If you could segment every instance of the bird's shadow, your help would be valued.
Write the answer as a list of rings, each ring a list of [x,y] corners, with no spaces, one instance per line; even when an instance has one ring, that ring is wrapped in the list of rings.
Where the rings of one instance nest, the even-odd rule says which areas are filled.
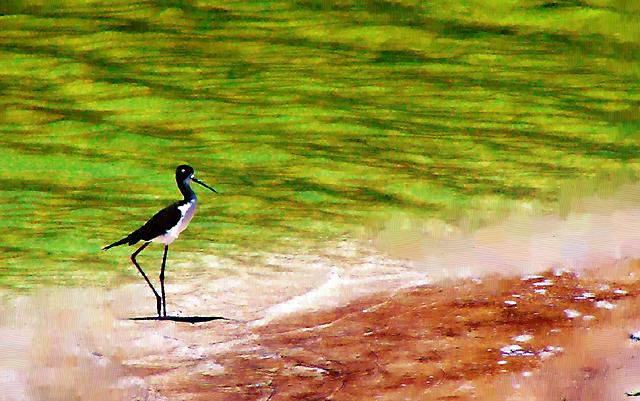
[[[139,321],[152,320],[165,321],[184,322],[193,324],[198,323],[207,322],[217,320],[226,320],[228,321],[233,319],[226,318],[221,316],[145,316],[141,317],[132,317],[127,320]]]

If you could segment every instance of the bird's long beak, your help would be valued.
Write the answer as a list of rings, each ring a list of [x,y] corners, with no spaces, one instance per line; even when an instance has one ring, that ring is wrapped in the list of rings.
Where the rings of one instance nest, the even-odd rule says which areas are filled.
[[[213,188],[209,186],[203,182],[194,177],[191,177],[192,181],[196,182],[197,183],[214,192],[215,193],[217,193],[217,191]]]

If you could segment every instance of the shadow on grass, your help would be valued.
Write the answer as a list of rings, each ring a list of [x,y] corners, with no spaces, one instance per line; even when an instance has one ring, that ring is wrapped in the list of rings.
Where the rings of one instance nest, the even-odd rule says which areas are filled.
[[[149,316],[145,317],[137,317],[129,318],[128,320],[140,321],[145,320],[166,320],[170,321],[191,323],[192,324],[206,322],[217,320],[226,320],[228,321],[233,319],[231,319],[219,316],[157,316]]]

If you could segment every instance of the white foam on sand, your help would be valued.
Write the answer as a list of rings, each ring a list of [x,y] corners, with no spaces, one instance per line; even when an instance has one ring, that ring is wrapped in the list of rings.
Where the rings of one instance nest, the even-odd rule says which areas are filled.
[[[357,270],[352,272],[333,266],[326,278],[322,283],[301,294],[269,307],[262,312],[263,317],[253,322],[254,326],[260,326],[287,315],[303,311],[315,311],[340,306],[357,297],[376,292],[384,291],[395,288],[400,288],[409,283],[414,283],[420,280],[425,280],[420,272],[404,271],[389,273],[380,272],[363,277]],[[385,259],[380,259],[381,269]]]

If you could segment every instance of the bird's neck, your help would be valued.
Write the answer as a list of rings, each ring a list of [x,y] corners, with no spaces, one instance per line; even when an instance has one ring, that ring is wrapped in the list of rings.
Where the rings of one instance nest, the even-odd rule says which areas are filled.
[[[194,192],[191,188],[190,185],[183,181],[178,181],[180,182],[177,182],[179,190],[183,196],[185,201],[191,201],[196,199],[196,196]]]

